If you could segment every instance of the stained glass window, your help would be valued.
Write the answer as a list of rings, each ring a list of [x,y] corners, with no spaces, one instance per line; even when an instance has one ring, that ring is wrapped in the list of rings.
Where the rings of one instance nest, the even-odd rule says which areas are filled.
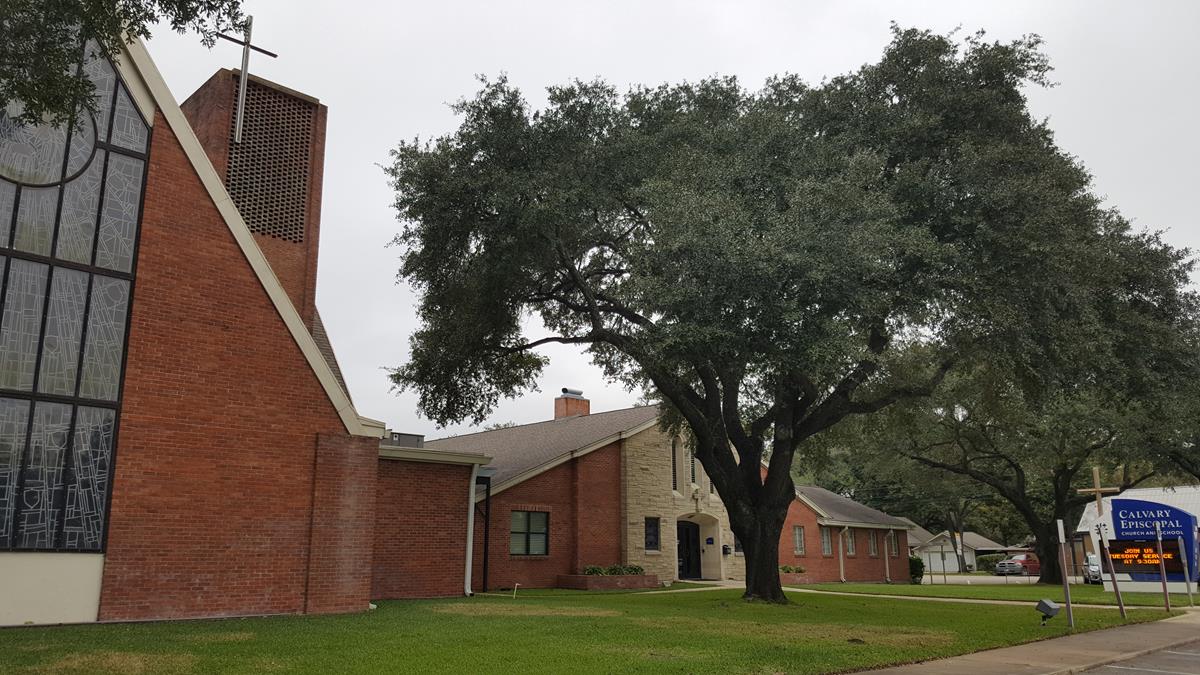
[[[96,86],[97,114],[81,116],[63,127],[20,126],[11,117],[22,109],[15,102],[0,114],[0,550],[102,551],[114,456],[134,263],[150,129],[111,64],[89,48],[82,68]]]

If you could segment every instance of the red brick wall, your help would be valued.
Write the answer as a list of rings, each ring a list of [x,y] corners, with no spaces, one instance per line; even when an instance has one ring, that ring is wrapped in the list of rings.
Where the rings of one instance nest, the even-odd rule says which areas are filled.
[[[252,234],[270,263],[275,274],[307,326],[311,326],[314,312],[318,259],[324,154],[326,137],[327,107],[317,104],[313,120],[307,197],[304,241],[298,243],[257,233]],[[236,100],[237,77],[229,69],[221,69],[180,105],[218,174],[225,180],[228,163],[230,137],[229,132]]]
[[[379,444],[378,439],[351,436],[342,434],[319,434],[313,482],[313,507],[310,562],[308,567],[306,613],[322,613],[362,611],[367,609],[371,590]]]
[[[240,615],[305,611],[306,584],[314,584],[312,611],[335,611],[365,605],[346,597],[368,579],[370,551],[340,551],[336,560],[319,554],[309,575],[309,545],[362,546],[362,532],[339,536],[328,531],[334,520],[372,523],[373,485],[347,490],[338,480],[361,481],[366,472],[359,441],[339,443],[345,428],[308,364],[208,196],[161,114],[155,120],[137,268],[100,609],[101,620]],[[333,571],[351,577],[345,585],[330,582]],[[314,469],[337,472],[314,483]],[[318,507],[333,509],[313,519],[314,492]]]
[[[373,574],[371,597],[377,599],[455,596],[463,594],[467,517],[467,502],[471,471],[469,466],[447,465],[379,459]],[[479,539],[475,544],[477,550],[482,545]]]
[[[781,536],[779,550],[779,565],[804,566],[808,582],[840,582],[838,555],[838,536],[840,528],[832,528],[832,556],[823,556],[821,548],[821,537],[816,514],[808,505],[797,499],[792,502]],[[897,556],[892,556],[887,552],[886,539],[886,530],[878,530],[878,556],[869,555],[869,529],[851,528],[850,533],[855,538],[856,556],[845,555],[845,573],[847,581],[883,582],[886,578],[885,557],[893,581],[906,581],[908,577],[906,535],[903,530],[897,530],[898,544]],[[794,554],[793,526],[804,526],[805,555],[798,556]],[[845,542],[842,550],[847,550]]]
[[[563,464],[492,496],[488,583],[489,589],[512,587],[517,582],[523,587],[554,587],[558,574],[576,574],[586,565],[609,565],[621,562],[620,539],[620,443],[615,443]],[[513,510],[549,511],[550,536],[548,556],[516,556],[509,553],[510,517]],[[473,571],[473,589],[482,590],[484,522],[477,517]]]

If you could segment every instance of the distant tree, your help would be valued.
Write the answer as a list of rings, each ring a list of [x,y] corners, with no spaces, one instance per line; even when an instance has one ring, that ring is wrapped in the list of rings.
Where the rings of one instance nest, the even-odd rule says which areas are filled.
[[[502,429],[510,428],[518,426],[518,424],[512,421],[507,421],[505,422],[501,422],[489,424],[484,427],[485,430],[490,431]]]
[[[410,360],[392,373],[396,385],[417,391],[422,412],[440,423],[485,417],[500,400],[531,388],[547,360],[535,350],[550,343],[583,345],[608,377],[653,391],[676,426],[687,426],[697,456],[721,497],[746,555],[746,598],[784,601],[776,563],[781,529],[793,495],[792,463],[798,444],[854,415],[868,415],[935,391],[949,372],[975,362],[1002,362],[1030,379],[1055,380],[1064,365],[1106,367],[1120,362],[1114,344],[1173,317],[1175,286],[1131,297],[1125,259],[1141,256],[1139,271],[1158,280],[1177,274],[1180,261],[1164,256],[1091,194],[1087,170],[1055,145],[1049,127],[1029,114],[1022,87],[1046,82],[1048,64],[1035,37],[1004,44],[898,29],[880,61],[813,87],[792,76],[773,78],[759,92],[748,92],[731,78],[632,90],[622,97],[602,81],[550,88],[548,108],[534,112],[508,80],[486,81],[477,96],[456,106],[462,126],[436,141],[401,143],[389,168],[403,229],[395,243],[405,248],[401,273],[419,293],[421,326],[411,338]],[[541,320],[548,333],[525,335],[530,316]]]
[[[1035,400],[1010,379],[996,376],[994,369],[980,368],[968,376],[956,375],[933,397],[900,405],[872,421],[884,442],[894,444],[897,453],[930,469],[971,480],[1008,502],[1033,534],[1041,565],[1041,582],[1061,583],[1056,520],[1062,519],[1069,527],[1077,521],[1090,497],[1076,491],[1090,483],[1091,467],[1101,465],[1122,490],[1135,487],[1155,475],[1157,468],[1140,421],[1146,414],[1142,398],[1114,399],[1081,385]]]
[[[136,38],[149,38],[152,24],[162,19],[180,34],[188,29],[198,32],[204,44],[211,46],[217,32],[240,28],[242,23],[241,0],[88,0],[78,1],[48,0],[4,0],[0,14],[0,106],[24,123],[35,124],[47,120],[58,125],[70,120],[81,106],[95,112],[94,86],[79,70],[85,44],[92,40],[100,52],[110,58],[116,56],[123,44]]]

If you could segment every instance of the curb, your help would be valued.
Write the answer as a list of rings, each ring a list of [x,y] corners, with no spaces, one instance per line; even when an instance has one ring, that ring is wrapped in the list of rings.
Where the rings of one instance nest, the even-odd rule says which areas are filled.
[[[1165,650],[1196,642],[1200,638],[1200,634],[1173,641],[1165,644],[1099,660],[1093,663],[1081,666],[1073,666],[1049,672],[1044,675],[1076,675],[1092,669],[1137,658]],[[1188,617],[1186,614],[1181,616],[1161,620],[1164,622]]]

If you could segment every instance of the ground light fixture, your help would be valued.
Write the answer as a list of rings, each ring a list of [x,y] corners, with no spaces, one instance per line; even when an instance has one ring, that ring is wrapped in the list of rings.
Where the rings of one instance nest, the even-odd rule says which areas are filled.
[[[1042,615],[1041,625],[1045,626],[1048,620],[1052,618],[1058,614],[1060,610],[1060,606],[1054,601],[1047,599],[1042,599],[1037,603],[1036,608],[1038,612]]]

